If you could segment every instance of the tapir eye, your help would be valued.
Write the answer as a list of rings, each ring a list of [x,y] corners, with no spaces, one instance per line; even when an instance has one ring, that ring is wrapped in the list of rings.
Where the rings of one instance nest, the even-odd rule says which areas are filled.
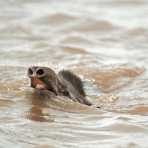
[[[45,73],[43,69],[38,69],[36,72],[37,75],[40,76],[44,75]]]
[[[28,76],[32,76],[33,75],[33,71],[30,67],[28,70]]]

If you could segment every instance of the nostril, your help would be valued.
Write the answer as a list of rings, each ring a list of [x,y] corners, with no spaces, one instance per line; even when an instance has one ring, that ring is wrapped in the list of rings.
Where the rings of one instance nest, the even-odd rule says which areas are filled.
[[[36,71],[36,74],[40,76],[44,74],[44,70],[42,69],[40,69]]]
[[[30,67],[28,70],[28,74],[29,76],[33,75],[33,71]]]

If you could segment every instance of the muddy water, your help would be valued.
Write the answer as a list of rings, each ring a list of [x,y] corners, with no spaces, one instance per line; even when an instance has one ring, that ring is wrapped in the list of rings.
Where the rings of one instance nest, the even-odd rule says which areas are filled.
[[[148,146],[148,82],[147,64],[148,60],[148,31],[147,27],[148,23],[147,17],[148,9],[148,0],[83,0],[79,1],[71,0],[42,0],[44,1],[34,0],[27,1],[21,0],[0,0],[0,72],[0,148],[76,148],[96,148],[100,147],[107,148],[147,148]],[[29,85],[29,81],[26,75],[26,71],[29,65],[40,65],[49,66],[57,71],[64,68],[71,70],[80,76],[84,82],[87,97],[94,103],[94,107],[89,107],[63,99],[59,100],[54,99],[46,100],[35,95]],[[95,109],[99,105],[102,109]]]

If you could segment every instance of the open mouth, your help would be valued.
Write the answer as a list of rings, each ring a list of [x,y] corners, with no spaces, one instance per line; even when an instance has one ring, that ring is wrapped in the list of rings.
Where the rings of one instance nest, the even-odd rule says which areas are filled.
[[[54,90],[52,88],[48,87],[47,86],[45,83],[38,78],[36,77],[32,77],[31,80],[31,87],[32,87],[38,90],[47,90],[51,92],[52,93],[56,94]]]
[[[36,77],[32,77],[31,80],[31,86],[34,88],[42,90],[47,90],[47,88],[46,84]]]

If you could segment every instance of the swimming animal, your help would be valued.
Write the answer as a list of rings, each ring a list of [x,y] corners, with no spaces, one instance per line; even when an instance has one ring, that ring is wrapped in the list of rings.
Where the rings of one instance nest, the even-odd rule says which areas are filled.
[[[39,92],[44,92],[45,90],[49,97],[62,96],[63,96],[72,100],[89,106],[93,104],[88,100],[87,101],[86,95],[84,91],[83,84],[80,78],[76,75],[70,71],[66,70],[59,71],[58,73],[54,72],[55,71],[50,68],[46,67],[33,66],[28,68],[28,76],[30,79],[31,87],[36,88],[34,89],[41,91]]]

